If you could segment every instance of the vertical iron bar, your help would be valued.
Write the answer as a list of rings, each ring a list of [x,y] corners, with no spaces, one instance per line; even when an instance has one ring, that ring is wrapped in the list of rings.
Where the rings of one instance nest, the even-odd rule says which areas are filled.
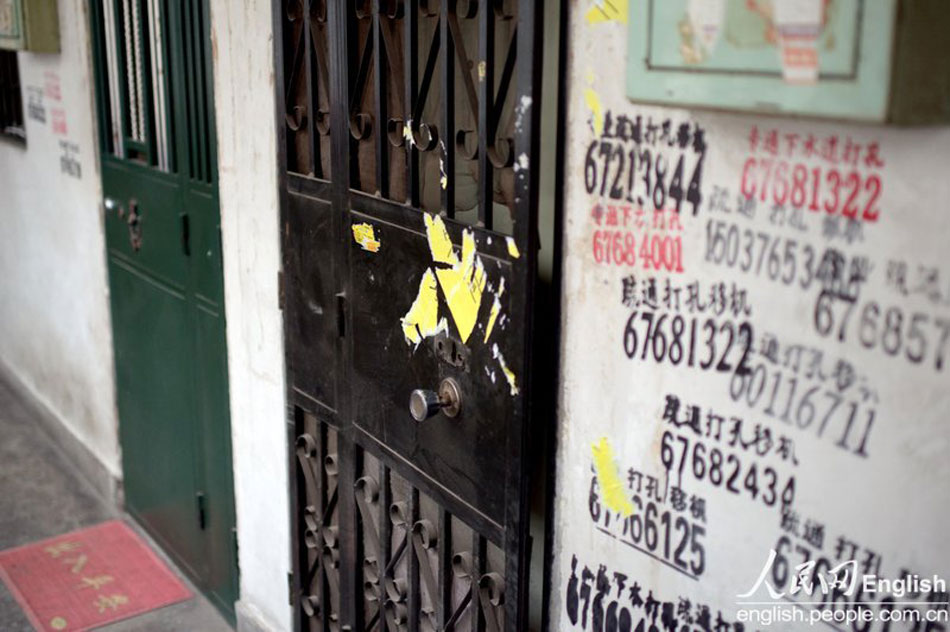
[[[440,506],[439,510],[438,571],[438,586],[439,594],[431,596],[436,610],[438,630],[443,630],[452,612],[452,568],[451,564],[453,555],[452,526],[450,513]]]
[[[182,0],[180,4],[182,24],[180,24],[183,43],[183,63],[186,85],[185,92],[186,110],[185,114],[187,121],[186,133],[189,150],[189,169],[188,176],[192,179],[201,178],[198,170],[199,158],[198,133],[196,128],[197,114],[196,104],[194,95],[197,90],[194,69],[194,35],[191,22],[188,0]]]
[[[318,527],[322,530],[324,526],[323,518],[327,510],[330,496],[328,486],[328,478],[324,464],[328,451],[328,426],[316,418],[317,451],[316,455],[318,460],[319,470],[318,484],[319,488],[317,496],[319,504],[317,508],[319,520]],[[319,616],[321,629],[326,629],[329,623],[330,601],[330,595],[329,584],[326,580],[325,574],[332,571],[324,567],[322,552],[319,548],[316,552],[318,569],[317,578],[317,593],[320,598],[319,604],[320,612]],[[326,518],[332,522],[332,517],[327,514]]]
[[[331,250],[327,254],[332,260],[331,269],[335,283],[334,291],[347,295],[351,293],[345,236],[348,217],[350,180],[355,166],[350,164],[351,138],[349,131],[349,80],[350,40],[358,41],[358,33],[352,28],[348,17],[349,3],[327,2],[330,60],[330,77],[331,173],[333,177],[331,183]],[[351,569],[346,568],[355,558],[354,534],[346,529],[349,525],[341,523],[341,567],[345,574],[341,574],[341,625],[353,625],[351,597],[356,589]],[[350,376],[349,361],[352,337],[340,339],[336,350],[341,376]],[[339,398],[338,417],[342,420],[350,419],[350,395],[343,388]],[[338,433],[344,447],[343,464],[350,456],[352,443],[350,427],[345,427]],[[341,494],[340,512],[352,511],[353,493]],[[351,330],[347,321],[345,330]]]
[[[517,50],[516,93],[514,146],[515,156],[525,152],[529,158],[528,167],[515,170],[515,204],[513,237],[523,256],[513,262],[512,313],[531,314],[535,304],[535,281],[537,273],[537,232],[540,111],[543,10],[543,0],[522,0],[518,3],[517,22]],[[525,387],[517,406],[513,407],[511,422],[508,427],[509,467],[506,487],[509,500],[506,504],[505,539],[506,595],[512,595],[505,602],[505,629],[520,630],[527,626],[527,582],[530,567],[527,563],[527,545],[529,522],[528,506],[530,487],[530,459],[526,458],[531,404],[533,325],[531,318],[525,318],[523,337],[514,346],[522,367]]]
[[[123,68],[127,68],[126,59],[126,42],[123,28],[124,10],[120,2],[113,2],[113,22],[115,63],[117,79],[121,76]],[[130,129],[128,91],[127,81],[117,80],[118,100],[119,111],[117,113],[121,152],[116,152],[118,157],[123,158],[127,157],[126,149],[127,145],[126,141],[130,136]]]
[[[207,71],[204,61],[204,52],[206,44],[205,31],[202,9],[205,0],[194,0],[193,5],[193,18],[196,42],[194,52],[195,73],[197,84],[196,97],[198,116],[199,133],[202,182],[211,182],[211,162],[210,139],[211,132],[210,127],[209,107],[206,90],[208,83]]]
[[[362,585],[362,562],[365,558],[365,533],[366,525],[362,524],[362,518],[355,501],[355,481],[364,475],[363,452],[361,448],[351,441],[348,432],[346,440],[348,456],[351,463],[350,467],[344,467],[349,473],[343,489],[349,501],[342,506],[347,508],[346,518],[340,520],[340,532],[344,531],[347,521],[353,526],[349,530],[352,542],[348,548],[353,554],[352,558],[343,557],[341,550],[341,626],[348,621],[354,630],[365,630],[365,612]],[[349,575],[353,575],[349,581],[342,581]],[[347,586],[348,594],[344,594],[343,586]],[[352,559],[353,563],[348,564],[346,559]],[[343,494],[339,499],[343,501]],[[351,602],[347,608],[347,601]],[[349,616],[342,615],[349,612]]]
[[[485,571],[485,562],[486,548],[485,539],[473,528],[472,549],[471,590],[471,632],[479,632],[483,629],[478,586],[480,578]]]
[[[412,543],[413,527],[419,519],[419,491],[415,486],[411,486],[410,501],[409,505],[410,520],[406,527],[407,547],[405,553],[408,557],[409,567],[409,630],[415,631],[419,630],[420,610],[420,586],[419,563]]]
[[[418,0],[406,0],[404,44],[405,51],[404,58],[406,66],[404,70],[406,94],[404,112],[404,124],[408,129],[412,124],[419,125],[418,121],[412,121],[412,117],[415,110],[419,78],[418,59],[418,30]],[[411,207],[416,208],[420,207],[419,180],[419,154],[413,142],[407,141],[407,202]]]
[[[440,45],[442,61],[442,92],[441,97],[443,112],[443,123],[439,143],[442,153],[440,161],[440,178],[442,210],[448,218],[454,218],[455,214],[455,98],[455,56],[453,39],[449,23],[449,13],[455,9],[454,0],[441,0],[440,14],[441,28],[440,33],[441,41]]]
[[[294,446],[289,463],[290,497],[293,501],[291,509],[291,530],[292,538],[291,547],[295,562],[292,592],[290,596],[293,612],[294,629],[300,629],[301,599],[310,593],[309,586],[310,582],[306,581],[309,568],[307,548],[304,543],[301,508],[307,507],[305,478],[300,470],[299,460],[295,453],[296,438],[304,432],[305,417],[301,409],[294,407],[292,415],[293,422],[286,423],[289,446]]]
[[[488,229],[493,228],[493,168],[488,156],[488,147],[494,141],[495,131],[494,103],[495,67],[495,16],[490,2],[484,2],[478,8],[478,24],[479,34],[477,66],[478,88],[478,112],[472,114],[477,116],[478,144],[477,164],[478,168],[478,224]]]
[[[203,68],[200,52],[202,45],[200,18],[198,13],[201,0],[192,0],[188,3],[191,9],[190,26],[192,39],[191,58],[191,70],[193,85],[193,98],[195,117],[194,125],[196,140],[196,179],[206,181],[207,148],[206,143],[206,122],[204,114],[204,102],[202,88],[204,84],[202,72]]]
[[[373,38],[375,57],[374,78],[375,122],[373,128],[373,133],[376,143],[375,151],[377,155],[376,166],[376,183],[379,194],[384,198],[389,198],[389,160],[388,139],[386,131],[388,119],[387,96],[388,63],[386,45],[381,31],[383,27],[382,20],[382,0],[372,0],[373,8],[372,14],[370,19],[371,31],[368,36]]]
[[[204,44],[202,49],[203,55],[201,61],[205,80],[203,84],[203,91],[205,102],[205,119],[207,127],[206,141],[207,145],[207,183],[217,186],[217,141],[214,96],[213,73],[214,60],[211,43],[210,8],[208,0],[203,0],[201,4],[200,13],[203,25],[202,31]]]
[[[139,88],[142,98],[140,105],[144,124],[141,132],[147,152],[146,162],[150,166],[156,165],[157,147],[156,134],[152,132],[152,114],[153,100],[150,77],[150,63],[146,63],[146,55],[150,61],[153,52],[150,45],[152,41],[147,32],[150,27],[150,14],[144,0],[133,0],[137,5],[138,25],[133,24],[133,28],[137,28],[139,45],[137,61],[140,84]]]
[[[315,132],[314,85],[313,53],[311,23],[311,6],[316,0],[304,0],[303,5],[303,22],[304,70],[306,117],[306,125],[308,144],[308,164],[300,171],[313,176],[316,172],[317,159],[315,153],[319,145]]]
[[[389,515],[389,508],[392,503],[392,492],[390,484],[390,472],[380,459],[379,464],[380,495],[379,510],[380,559],[378,561],[380,598],[378,603],[379,613],[379,632],[387,632],[388,628],[384,612],[384,605],[386,597],[385,586],[386,575],[385,570],[389,565],[392,553],[392,525]]]

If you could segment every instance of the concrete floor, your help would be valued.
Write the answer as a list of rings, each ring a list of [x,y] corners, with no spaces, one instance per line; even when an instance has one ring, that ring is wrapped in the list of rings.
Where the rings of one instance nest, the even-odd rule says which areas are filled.
[[[69,462],[46,436],[41,426],[35,422],[38,413],[29,402],[0,378],[0,550],[51,537],[119,517],[131,523],[129,518],[100,498],[85,480],[73,474]],[[197,597],[99,629],[108,632],[142,630],[150,632],[179,631],[224,632],[232,629],[213,606],[178,572]],[[0,630],[7,632],[29,631],[33,628],[4,584],[0,581]],[[176,568],[153,544],[154,548],[171,568]],[[136,530],[149,542],[141,530]]]

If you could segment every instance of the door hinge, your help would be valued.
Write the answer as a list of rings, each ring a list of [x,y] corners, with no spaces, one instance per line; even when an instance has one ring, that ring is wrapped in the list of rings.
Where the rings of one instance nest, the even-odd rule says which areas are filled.
[[[190,256],[191,254],[190,218],[188,212],[183,212],[179,214],[180,222],[181,244],[182,251],[185,256]]]
[[[233,527],[229,530],[231,531],[233,551],[234,555],[234,564],[237,568],[239,564],[239,547],[238,536],[236,527]]]
[[[198,525],[201,530],[205,530],[207,524],[206,507],[206,498],[204,492],[196,492],[196,505]]]
[[[285,304],[285,291],[284,276],[282,271],[278,271],[278,306],[279,310],[283,311]]]
[[[288,602],[290,606],[295,606],[295,595],[294,576],[293,572],[287,572],[288,590]]]
[[[346,334],[346,296],[344,292],[336,294],[337,306],[337,325],[338,335],[340,338],[344,338]]]

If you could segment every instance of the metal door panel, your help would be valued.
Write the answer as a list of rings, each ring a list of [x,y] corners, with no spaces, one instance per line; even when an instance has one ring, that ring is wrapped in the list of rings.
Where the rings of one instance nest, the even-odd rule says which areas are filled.
[[[108,201],[105,213],[106,239],[111,251],[126,258],[171,285],[180,289],[187,284],[187,260],[182,256],[181,225],[181,192],[176,179],[139,166],[104,159],[102,167],[103,187]]]
[[[288,199],[287,219],[285,233],[288,245],[284,250],[284,277],[286,286],[295,290],[288,293],[285,301],[287,337],[300,342],[287,347],[288,367],[294,387],[331,411],[336,410],[336,392],[339,367],[336,357],[340,346],[340,327],[344,326],[333,275],[334,266],[331,258],[304,257],[306,248],[326,253],[332,250],[331,205],[318,199],[293,193]]]
[[[371,224],[381,245],[378,252],[368,252],[352,240],[350,246],[353,389],[358,394],[353,401],[353,422],[425,475],[435,484],[442,486],[499,525],[504,522],[507,431],[512,392],[494,351],[497,345],[507,350],[505,328],[496,317],[487,342],[485,336],[495,295],[488,287],[501,288],[510,266],[507,261],[482,257],[486,280],[475,328],[463,344],[450,312],[440,304],[440,319],[445,319],[446,331],[415,344],[408,342],[399,322],[410,308],[425,274],[434,267],[426,234],[376,220],[373,216],[354,212],[350,215],[352,224]],[[461,386],[462,404],[459,416],[450,419],[440,414],[420,424],[407,414],[408,394],[418,387],[436,389],[443,378],[454,378]],[[520,365],[507,366],[513,375],[520,373]],[[480,240],[485,244],[491,235],[481,230]]]
[[[194,402],[194,377],[185,360],[189,357],[188,304],[182,294],[129,263],[113,258],[110,270],[118,406],[122,416],[119,428],[123,452],[124,487],[127,508],[159,538],[191,572],[197,574],[205,569],[200,534],[195,517],[196,473],[191,465],[196,457],[191,409]],[[183,367],[173,371],[168,367]]]
[[[223,310],[223,276],[220,226],[216,193],[208,186],[194,185],[183,191],[183,202],[182,207],[187,213],[187,235],[179,235],[179,243],[186,243],[186,257],[196,262],[191,267],[191,278],[196,296],[207,304],[211,304],[215,310]]]
[[[202,584],[221,610],[228,611],[233,609],[233,599],[238,593],[236,521],[233,499],[233,473],[227,380],[227,355],[223,308],[201,300],[193,311],[196,352],[194,356],[195,420],[199,427],[201,458],[196,462],[203,485],[202,490],[205,494],[205,537],[201,545],[205,548],[206,571],[202,574]]]

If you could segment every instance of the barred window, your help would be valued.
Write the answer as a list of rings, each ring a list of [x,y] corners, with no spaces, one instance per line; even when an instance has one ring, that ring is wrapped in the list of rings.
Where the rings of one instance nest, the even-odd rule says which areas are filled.
[[[23,103],[20,85],[17,54],[15,51],[0,50],[0,135],[14,138],[20,140],[25,140],[25,130],[23,120]]]

